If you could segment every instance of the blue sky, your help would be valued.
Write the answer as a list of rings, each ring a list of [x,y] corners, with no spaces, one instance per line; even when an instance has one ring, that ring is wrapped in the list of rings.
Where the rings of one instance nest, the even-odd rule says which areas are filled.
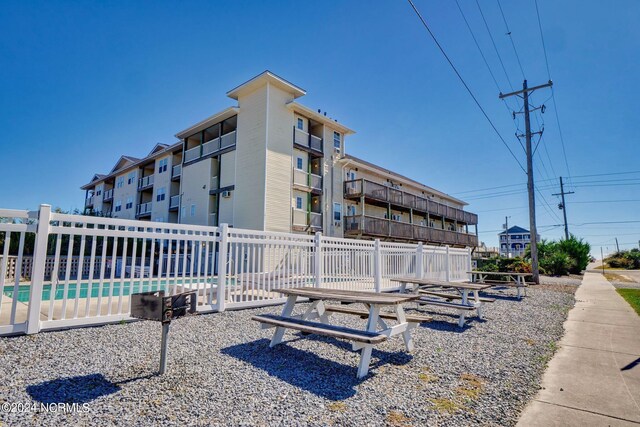
[[[108,172],[121,154],[143,156],[158,142],[173,142],[175,133],[233,103],[225,92],[267,68],[309,91],[300,101],[312,108],[320,108],[358,132],[348,139],[348,151],[468,201],[468,209],[480,215],[480,239],[494,247],[506,214],[510,223],[528,227],[525,175],[488,124],[405,1],[248,2],[7,2],[0,17],[0,143],[4,156],[0,184],[0,206],[32,209],[45,202],[67,210],[82,207],[84,193],[78,189],[96,172]],[[640,72],[640,2],[619,0],[615,2],[538,0],[557,106],[567,157],[565,162],[550,92],[544,89],[532,95],[535,106],[546,101],[547,112],[533,120],[534,127],[544,123],[545,135],[534,160],[542,199],[538,196],[538,222],[543,238],[560,238],[562,213],[557,208],[558,176],[572,177],[568,207],[570,231],[611,252],[616,236],[626,249],[640,241],[640,222],[623,224],[618,221],[640,221],[640,173],[591,176],[640,170],[637,126],[639,111],[635,81]],[[521,163],[526,159],[515,135],[517,123],[510,116],[454,1],[416,0],[417,7]],[[500,1],[529,85],[547,82],[548,78],[533,0]],[[479,0],[512,86],[520,89],[523,79],[496,0]],[[474,0],[458,0],[503,93],[511,90]],[[484,191],[470,191],[503,186],[509,187]],[[616,224],[587,224],[606,220]],[[507,104],[516,109],[515,98]]]

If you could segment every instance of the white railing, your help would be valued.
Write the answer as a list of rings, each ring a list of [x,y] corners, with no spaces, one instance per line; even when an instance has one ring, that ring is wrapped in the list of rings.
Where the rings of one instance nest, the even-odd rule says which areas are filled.
[[[220,150],[220,139],[219,137],[204,143],[202,147],[202,156],[213,153],[214,152]]]
[[[136,207],[136,215],[141,215],[149,213],[152,211],[152,202],[148,202],[146,203],[138,204]]]
[[[210,180],[210,185],[209,189],[212,190],[217,190],[219,187],[218,180],[218,176],[212,176]]]
[[[113,198],[114,189],[109,189],[104,192],[103,200],[108,200]]]
[[[322,229],[322,213],[320,213],[310,212],[310,225],[315,228],[319,228]]]
[[[220,148],[222,149],[230,147],[236,144],[236,131],[233,131],[221,136],[221,141]]]
[[[292,216],[293,225],[296,226],[306,227],[308,225],[307,216],[307,212],[299,209],[293,208],[292,213],[293,211],[293,218]]]
[[[149,175],[139,179],[138,183],[138,187],[139,189],[153,185],[154,181],[154,175]]]
[[[311,173],[310,176],[310,185],[312,189],[315,189],[322,190],[322,177],[318,175]]]
[[[161,290],[171,295],[190,290],[197,291],[197,311],[222,311],[228,308],[256,307],[284,302],[284,297],[274,289],[304,286],[321,286],[345,289],[385,291],[398,289],[394,277],[412,275],[464,281],[471,266],[470,252],[466,249],[380,242],[299,234],[268,232],[230,228],[224,223],[220,227],[162,223],[53,213],[49,205],[42,205],[39,211],[33,212],[0,209],[0,236],[3,242],[0,249],[0,334],[34,333],[43,330],[130,320],[129,298],[132,293]]]
[[[85,201],[85,207],[92,206],[94,203],[94,196],[89,196]]]
[[[201,148],[202,147],[198,146],[193,148],[192,148],[185,151],[184,156],[184,161],[185,163],[200,158],[201,156],[200,152]]]
[[[181,176],[182,169],[182,165],[178,164],[180,165],[174,165],[172,168],[172,178],[174,178],[180,176]]]
[[[294,169],[293,180],[294,180],[294,184],[299,186],[308,187],[308,173],[304,171],[298,169]]]
[[[173,195],[175,196],[171,196],[170,199],[169,208],[175,208],[179,207],[180,201],[180,195]]]

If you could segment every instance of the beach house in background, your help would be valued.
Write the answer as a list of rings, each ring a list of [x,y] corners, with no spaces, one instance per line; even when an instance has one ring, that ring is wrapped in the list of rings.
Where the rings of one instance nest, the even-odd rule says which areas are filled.
[[[345,138],[355,132],[322,112],[302,105],[296,100],[306,94],[305,90],[266,70],[226,94],[237,103],[177,133],[178,141],[170,145],[158,144],[143,159],[123,155],[108,174],[97,174],[82,189],[86,191],[85,210],[120,218],[212,226],[224,223],[241,228],[268,231],[304,233],[323,232],[326,236],[345,237],[466,246],[477,246],[477,215],[464,210],[465,202],[406,177],[345,153]]]
[[[531,243],[531,233],[527,230],[518,226],[511,226],[509,229],[498,234],[500,243],[500,255],[504,257],[520,257],[524,255],[526,247]],[[540,237],[538,234],[537,241],[540,241]]]

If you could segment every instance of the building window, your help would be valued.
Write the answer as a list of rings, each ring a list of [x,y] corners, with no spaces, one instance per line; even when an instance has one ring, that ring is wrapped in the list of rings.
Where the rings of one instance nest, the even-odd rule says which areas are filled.
[[[392,220],[397,221],[401,221],[402,218],[401,215],[397,214],[392,214]]]
[[[298,157],[296,161],[296,168],[299,170],[303,170],[303,159],[300,157]]]
[[[340,149],[341,145],[341,134],[337,132],[334,131],[333,135],[334,147],[335,148]]]
[[[301,130],[305,129],[304,128],[304,122],[302,118],[298,118],[297,121],[297,128]]]
[[[162,173],[166,171],[167,171],[168,165],[168,158],[164,158],[159,161],[158,173]]]
[[[131,209],[133,205],[133,197],[131,196],[130,195],[127,199],[125,209]]]
[[[190,213],[191,217],[194,217],[196,213],[196,205],[194,204],[191,205]]]
[[[97,187],[96,190],[95,194],[96,196],[100,196],[102,193],[102,187]]]
[[[136,176],[136,172],[134,171],[135,172],[130,172],[127,177],[127,183],[128,185],[132,184],[135,180]]]
[[[157,202],[164,201],[166,196],[166,191],[165,187],[162,187],[157,190],[156,200]]]
[[[342,207],[343,206],[339,203],[334,203],[333,208],[333,215],[334,221],[341,221]]]
[[[122,188],[124,184],[124,177],[118,177],[116,181],[116,188]]]
[[[123,201],[119,200],[115,202],[115,212],[120,212],[122,208],[122,202]]]
[[[301,210],[303,209],[303,201],[302,197],[298,197],[300,196],[296,197],[296,209]]]

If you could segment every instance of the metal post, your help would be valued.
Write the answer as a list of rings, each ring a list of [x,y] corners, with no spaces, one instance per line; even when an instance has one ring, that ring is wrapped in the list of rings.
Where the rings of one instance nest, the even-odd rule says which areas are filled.
[[[169,331],[170,323],[162,323],[161,353],[160,356],[160,365],[159,374],[162,375],[165,373],[166,369],[167,356],[168,344],[168,335]]]
[[[220,241],[218,261],[218,282],[217,297],[218,309],[221,313],[225,310],[226,296],[226,288],[227,270],[228,266],[227,262],[228,254],[228,239],[229,235],[228,228],[228,224],[223,223],[219,229],[220,237]]]
[[[382,260],[380,246],[380,240],[376,239],[374,243],[374,288],[376,292],[381,292],[382,272]]]
[[[322,286],[322,249],[321,245],[322,233],[320,232],[316,232],[314,242],[314,262],[315,282],[315,286],[319,288]]]
[[[46,258],[50,223],[51,217],[51,206],[46,204],[42,204],[39,209],[36,233],[33,259],[31,291],[27,316],[27,334],[34,334],[39,332],[40,328],[40,315]]]

